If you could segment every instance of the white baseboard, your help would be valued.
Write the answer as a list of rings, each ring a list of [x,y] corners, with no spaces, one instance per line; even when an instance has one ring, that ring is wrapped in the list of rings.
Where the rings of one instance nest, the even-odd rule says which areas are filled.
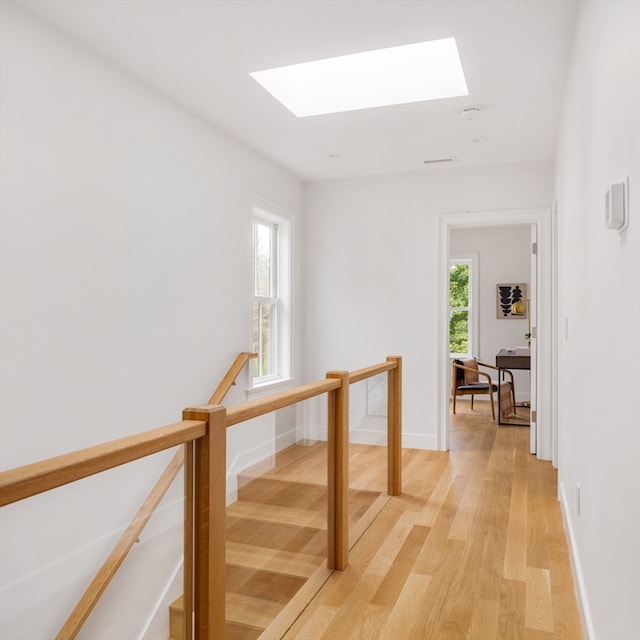
[[[364,425],[356,427],[350,431],[349,436],[350,442],[386,446],[387,439],[386,428],[386,418],[382,418],[376,417],[377,420],[385,424],[385,428],[371,426],[374,422],[365,420]],[[437,450],[437,440],[435,435],[416,434],[403,432],[402,437],[402,448],[408,448],[430,450]],[[326,427],[322,426],[308,428],[309,439],[324,441],[327,440]]]
[[[167,611],[169,607],[177,598],[183,594],[183,568],[184,560],[182,557],[174,568],[170,578],[162,590],[155,606],[138,637],[138,640],[164,640],[167,636]]]
[[[349,432],[349,441],[353,443],[372,445],[377,445],[386,446],[387,442],[387,436],[386,432],[370,429],[355,429]]]
[[[559,492],[560,502],[565,530],[568,541],[570,561],[575,585],[577,589],[576,594],[577,603],[583,629],[587,639],[595,639],[596,637],[589,605],[579,553],[576,546],[570,511],[564,485],[562,482],[559,482]]]
[[[370,444],[380,444],[386,447],[387,441],[387,418],[381,416],[367,415],[359,426],[350,432],[350,441],[359,443]],[[401,447],[406,448],[429,450],[436,450],[437,439],[435,435],[432,436],[428,435],[403,432],[401,439]]]
[[[306,439],[314,441],[327,441],[327,429],[325,425],[321,425],[319,426],[306,426],[305,431]]]
[[[349,433],[350,443],[367,444],[386,446],[387,442],[387,433],[381,431],[366,429],[355,429]],[[436,450],[436,440],[435,436],[428,436],[421,434],[410,434],[402,433],[402,447],[405,448],[429,450]]]
[[[437,436],[435,435],[416,434],[408,433],[402,433],[402,447],[405,448],[429,450],[438,450],[437,445]]]

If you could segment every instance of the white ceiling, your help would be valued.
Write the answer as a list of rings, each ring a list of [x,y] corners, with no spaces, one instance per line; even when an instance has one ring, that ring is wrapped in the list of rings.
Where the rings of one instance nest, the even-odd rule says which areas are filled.
[[[306,180],[430,170],[424,160],[456,156],[458,166],[545,159],[553,157],[577,3],[570,0],[28,0],[16,2],[192,112]],[[297,119],[250,77],[249,72],[306,61],[452,36],[456,38],[470,96]],[[460,119],[459,113],[468,106],[479,106],[482,115],[474,121]],[[479,136],[489,138],[485,143],[472,142]]]

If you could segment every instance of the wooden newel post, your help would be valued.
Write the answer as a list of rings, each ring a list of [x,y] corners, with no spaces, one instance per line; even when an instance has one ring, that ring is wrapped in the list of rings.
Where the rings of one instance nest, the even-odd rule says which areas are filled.
[[[401,454],[402,444],[401,440],[402,428],[402,358],[398,356],[390,356],[385,360],[395,362],[398,366],[388,371],[388,425],[387,434],[388,440],[387,444],[388,456],[388,495],[401,495]]]
[[[348,490],[349,486],[348,471],[349,421],[349,373],[342,371],[327,372],[326,377],[340,379],[342,386],[328,392],[328,552],[327,565],[329,569],[344,570],[348,563],[348,547],[349,541],[348,518]]]
[[[195,441],[193,465],[194,469],[193,494],[193,577],[195,633],[195,640],[223,640],[225,631],[225,522],[226,500],[226,409],[221,406],[209,406],[190,408],[183,410],[183,420],[199,420],[207,423],[207,434]],[[185,618],[189,617],[190,609],[185,599]],[[185,575],[187,570],[185,557]]]

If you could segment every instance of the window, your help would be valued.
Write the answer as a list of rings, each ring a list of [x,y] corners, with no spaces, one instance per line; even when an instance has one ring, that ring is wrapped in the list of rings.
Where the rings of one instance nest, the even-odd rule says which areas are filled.
[[[449,264],[449,351],[451,357],[470,357],[477,352],[477,298],[476,291],[477,255],[471,255],[451,257]]]
[[[289,377],[289,221],[266,210],[254,207],[252,229],[253,227],[252,312],[251,324],[252,330],[252,350],[259,355],[253,362],[252,377],[254,386],[275,382]]]

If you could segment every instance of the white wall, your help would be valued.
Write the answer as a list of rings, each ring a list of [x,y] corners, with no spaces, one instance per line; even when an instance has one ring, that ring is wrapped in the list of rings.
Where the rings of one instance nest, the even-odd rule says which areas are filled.
[[[0,235],[2,338],[0,463],[7,468],[177,420],[183,407],[205,401],[237,351],[247,349],[248,300],[241,293],[248,283],[248,195],[252,193],[298,213],[303,187],[295,179],[34,20],[10,3],[2,2],[2,106]],[[560,484],[590,635],[599,638],[640,637],[638,614],[639,464],[639,311],[638,4],[634,2],[581,2],[557,165],[560,327],[568,317],[568,337],[559,343],[559,392]],[[544,161],[516,165],[458,169],[310,184],[306,190],[307,228],[296,222],[305,246],[305,378],[313,381],[332,368],[356,369],[395,353],[404,356],[404,446],[436,446],[438,216],[439,212],[531,209],[550,206],[553,163]],[[67,488],[33,500],[37,508],[15,505],[2,510],[2,592],[0,596],[1,637],[51,637],[65,613],[58,606],[80,589],[159,473],[164,460],[153,460],[86,481],[82,490]],[[607,184],[629,174],[632,221],[624,236],[604,228],[602,205]],[[173,495],[137,551],[166,552],[171,546],[158,541],[173,532],[179,495]],[[580,514],[576,503],[576,482],[581,486]]]
[[[302,184],[290,175],[189,114],[38,21],[12,3],[2,2],[1,269],[2,280],[1,467],[5,469],[180,420],[183,407],[204,403],[238,352],[249,349],[250,197],[251,193],[297,213],[301,208]],[[51,638],[83,588],[164,467],[165,455],[90,480],[2,510],[2,638]],[[176,532],[176,520],[169,517],[171,510],[179,512],[179,489],[169,499],[159,524],[136,545],[133,576],[146,576],[148,590],[164,581],[149,565],[167,552],[166,531]],[[93,637],[136,637],[144,623],[130,606],[116,616],[106,614],[85,632]]]
[[[450,235],[450,253],[478,253],[478,304],[479,344],[474,354],[482,361],[495,365],[495,357],[500,349],[528,345],[524,336],[528,329],[528,320],[516,317],[504,318],[497,318],[496,285],[500,283],[526,283],[529,288],[531,281],[531,226],[521,224],[476,228],[452,229]],[[528,401],[530,397],[530,374],[525,371],[513,370],[517,401]]]
[[[622,640],[640,637],[640,560],[640,482],[639,335],[640,217],[639,48],[640,5],[636,2],[584,2],[580,6],[564,108],[557,164],[559,252],[559,487],[579,576],[589,635],[593,638]],[[604,225],[604,197],[609,183],[619,180],[627,173],[630,178],[630,227],[621,235]],[[581,485],[579,511],[576,484]],[[568,336],[563,335],[565,318],[568,323]]]
[[[429,170],[420,173],[370,177],[339,181],[311,183],[307,186],[305,210],[305,379],[315,379],[337,363],[350,370],[384,360],[387,355],[403,355],[403,444],[409,447],[435,448],[437,442],[438,334],[439,214],[447,212],[516,210],[548,207],[552,196],[552,162],[542,161],[509,165]]]

